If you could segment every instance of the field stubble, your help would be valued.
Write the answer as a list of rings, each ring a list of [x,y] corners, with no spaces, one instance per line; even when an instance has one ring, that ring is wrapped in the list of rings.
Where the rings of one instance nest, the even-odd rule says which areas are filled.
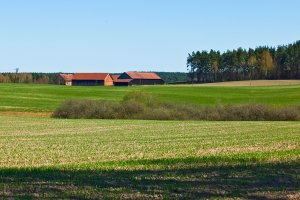
[[[197,157],[206,156],[222,156],[238,154],[240,155],[252,153],[263,156],[268,153],[275,154],[269,159],[276,159],[276,155],[280,156],[284,152],[291,152],[289,159],[297,158],[292,152],[299,151],[300,124],[296,122],[185,122],[176,121],[169,122],[126,120],[63,120],[43,118],[23,117],[14,117],[0,116],[0,134],[1,140],[0,145],[1,167],[29,167],[66,164],[94,163],[99,162],[141,159],[181,158],[193,156]]]
[[[123,120],[68,120],[18,116],[0,116],[0,198],[86,198],[91,199],[108,198],[139,199],[144,198],[161,199],[170,198],[183,199],[212,198],[293,199],[297,199],[300,194],[300,166],[299,160],[300,122],[199,122]]]

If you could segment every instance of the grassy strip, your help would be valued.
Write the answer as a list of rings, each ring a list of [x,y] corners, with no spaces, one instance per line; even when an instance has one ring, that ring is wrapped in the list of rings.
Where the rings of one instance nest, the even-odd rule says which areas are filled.
[[[13,111],[2,111],[1,113],[0,111],[0,115],[3,116],[23,116],[38,117],[52,117],[50,116],[54,113],[50,112],[29,112]]]
[[[54,170],[123,170],[127,170],[131,171],[138,170],[161,170],[187,168],[193,168],[201,166],[206,167],[212,166],[216,167],[229,166],[246,166],[259,165],[263,163],[274,164],[274,165],[282,163],[297,162],[300,160],[300,149],[295,150],[275,151],[263,152],[259,152],[241,153],[225,155],[217,155],[197,157],[193,156],[187,157],[167,158],[153,159],[137,159],[123,160],[100,162],[95,162],[66,165],[55,165],[35,167],[1,167],[0,169],[4,173],[14,172],[19,171],[38,171],[45,170],[43,171]]]

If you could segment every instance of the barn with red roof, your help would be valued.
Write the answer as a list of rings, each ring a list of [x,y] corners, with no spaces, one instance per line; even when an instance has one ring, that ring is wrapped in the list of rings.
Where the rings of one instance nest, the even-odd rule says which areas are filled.
[[[113,81],[117,81],[120,75],[121,74],[111,74],[111,76],[113,80]]]
[[[77,73],[73,75],[72,81],[72,85],[75,86],[112,86],[113,84],[113,80],[109,73]]]
[[[117,86],[122,86],[141,85],[160,85],[165,83],[156,73],[152,72],[125,72],[119,76],[115,81],[114,79],[114,85]]]
[[[60,85],[63,84],[69,86],[73,85],[72,84],[72,82],[73,74],[59,74],[58,81]]]

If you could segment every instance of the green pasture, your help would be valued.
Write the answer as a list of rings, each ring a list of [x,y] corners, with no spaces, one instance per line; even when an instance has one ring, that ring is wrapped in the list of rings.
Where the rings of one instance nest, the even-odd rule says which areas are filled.
[[[72,87],[53,85],[19,84],[0,84],[0,111],[18,111],[41,112],[51,112],[67,99],[98,99],[112,101],[120,101],[124,95],[133,90],[140,90],[152,94],[160,100],[180,103],[184,103],[207,106],[208,105],[224,104],[247,103],[264,103],[279,106],[283,105],[296,104],[300,103],[300,85],[288,86],[250,87],[212,87],[190,86],[147,86],[125,87]]]
[[[0,116],[0,198],[87,198],[91,199],[108,198],[122,198],[139,199],[152,198],[157,199],[168,198],[184,199],[207,198],[223,199],[234,198],[262,199],[280,197],[299,197],[300,187],[300,122],[217,122],[118,120],[78,120],[7,116]]]

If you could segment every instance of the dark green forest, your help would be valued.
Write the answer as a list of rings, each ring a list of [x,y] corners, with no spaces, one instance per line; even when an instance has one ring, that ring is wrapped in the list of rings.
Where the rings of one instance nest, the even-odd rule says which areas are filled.
[[[231,81],[269,79],[300,79],[300,41],[287,45],[283,45],[276,47],[261,46],[254,49],[248,49],[248,50],[240,48],[231,51],[229,50],[223,53],[214,50],[193,52],[187,56],[187,69],[189,72],[189,78],[192,82],[207,83],[212,82]]]
[[[189,81],[189,78],[188,73],[180,72],[155,72],[167,83],[185,83]]]

